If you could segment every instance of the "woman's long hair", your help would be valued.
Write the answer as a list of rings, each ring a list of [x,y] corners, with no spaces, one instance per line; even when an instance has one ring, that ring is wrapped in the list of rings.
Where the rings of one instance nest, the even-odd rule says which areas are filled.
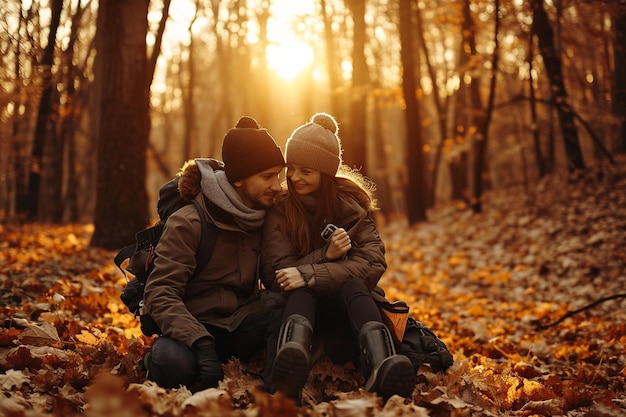
[[[375,189],[375,184],[359,172],[346,166],[342,165],[335,177],[322,173],[320,186],[313,196],[319,201],[314,214],[310,213],[303,204],[302,197],[292,190],[289,178],[287,182],[289,191],[284,205],[286,235],[290,237],[293,247],[301,257],[324,244],[320,234],[322,228],[328,223],[332,223],[340,217],[341,199],[353,199],[368,212],[378,210],[373,193]]]

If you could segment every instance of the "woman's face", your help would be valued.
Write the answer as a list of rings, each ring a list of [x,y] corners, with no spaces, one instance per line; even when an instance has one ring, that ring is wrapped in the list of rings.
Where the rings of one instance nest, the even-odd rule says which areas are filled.
[[[315,191],[320,187],[321,179],[321,172],[301,165],[293,164],[287,164],[286,177],[291,183],[295,192],[300,195],[306,195]]]

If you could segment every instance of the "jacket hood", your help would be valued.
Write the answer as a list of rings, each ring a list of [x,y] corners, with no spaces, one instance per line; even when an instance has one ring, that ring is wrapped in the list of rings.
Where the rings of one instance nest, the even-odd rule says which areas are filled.
[[[184,164],[179,173],[179,192],[182,198],[186,201],[191,201],[202,191],[201,186],[201,179],[202,179],[200,170],[195,160],[189,160]],[[223,170],[224,166],[223,162],[215,159],[206,159],[205,161],[215,170]]]
[[[253,209],[246,206],[237,192],[225,175],[223,162],[212,158],[197,158],[185,163],[179,174],[179,193],[184,200],[191,201],[196,198],[199,194],[203,193],[217,209],[231,216],[236,225],[247,232],[256,230],[262,226],[266,210]],[[210,208],[204,205],[208,215],[213,217]]]

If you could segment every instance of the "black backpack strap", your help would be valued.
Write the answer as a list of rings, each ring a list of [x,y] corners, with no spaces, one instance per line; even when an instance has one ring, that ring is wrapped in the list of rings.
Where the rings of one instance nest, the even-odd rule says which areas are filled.
[[[120,249],[114,259],[114,262],[127,279],[126,271],[121,266],[124,261],[131,258],[138,250],[147,248],[152,245],[156,247],[156,243],[159,240],[164,228],[164,222],[159,222],[153,226],[137,232],[135,236],[136,243],[127,246]]]
[[[132,244],[122,248],[117,254],[114,259],[114,262],[123,274],[127,279],[126,271],[122,268],[122,264],[125,260],[130,258],[134,253],[136,249],[136,244]]]
[[[196,252],[196,267],[193,274],[194,277],[201,272],[207,265],[212,255],[217,239],[217,229],[215,225],[206,221],[203,209],[198,202],[194,200],[193,203],[199,215],[201,223],[201,237],[198,249]],[[125,260],[130,259],[138,249],[145,248],[147,244],[153,244],[158,241],[164,227],[164,222],[159,222],[156,225],[141,231],[136,234],[136,243],[127,246],[120,249],[113,261],[127,279],[128,278],[122,264]]]
[[[193,200],[193,203],[199,215],[201,223],[201,237],[198,248],[196,252],[196,267],[192,276],[193,277],[197,276],[207,265],[213,253],[217,238],[217,229],[215,225],[207,222],[204,211],[198,202],[199,201]]]

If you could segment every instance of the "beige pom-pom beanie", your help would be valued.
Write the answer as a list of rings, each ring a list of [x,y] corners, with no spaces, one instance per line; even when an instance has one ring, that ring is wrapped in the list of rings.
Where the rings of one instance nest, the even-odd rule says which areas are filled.
[[[338,125],[335,119],[330,115],[326,113],[316,113],[307,123],[295,129],[286,143],[286,160],[288,164],[295,164],[308,167],[334,177],[335,176],[342,161],[341,157],[342,151],[341,146],[341,142],[338,136]]]

